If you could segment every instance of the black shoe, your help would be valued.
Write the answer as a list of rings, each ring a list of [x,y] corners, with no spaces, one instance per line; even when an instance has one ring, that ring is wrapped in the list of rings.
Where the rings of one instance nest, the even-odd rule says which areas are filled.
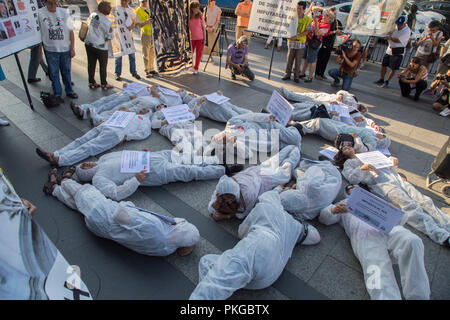
[[[374,84],[379,85],[383,85],[384,83],[384,79],[379,79],[379,80],[374,82]]]
[[[286,80],[290,80],[290,76],[286,75],[282,78],[281,79],[281,80],[286,81]]]
[[[115,80],[117,81],[121,81],[122,80],[120,75],[116,74],[115,76]]]
[[[131,75],[138,80],[142,79],[141,78],[136,72],[135,74]]]
[[[307,79],[303,81],[306,83],[308,83],[312,82],[312,78],[311,79]]]
[[[77,99],[78,98],[78,94],[74,92],[72,93],[71,93],[65,95],[73,99]]]
[[[244,168],[245,167],[241,164],[236,164],[234,165],[225,165],[225,172],[227,176],[230,176],[234,174],[235,173],[242,171]]]
[[[299,83],[301,81],[297,78],[295,79],[294,80],[295,83]]]
[[[231,76],[233,80],[236,80],[236,76],[237,75],[233,74]]]
[[[36,78],[32,79],[28,79],[27,82],[31,84],[31,83],[35,83],[41,81],[41,78]]]
[[[389,81],[385,81],[383,85],[380,87],[384,88],[388,88],[389,86]]]
[[[148,73],[152,74],[150,75],[156,76],[159,74],[155,71],[152,71]]]

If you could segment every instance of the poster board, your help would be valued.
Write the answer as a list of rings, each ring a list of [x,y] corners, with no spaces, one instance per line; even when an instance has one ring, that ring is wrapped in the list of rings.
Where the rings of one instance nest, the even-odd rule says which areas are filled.
[[[115,58],[130,54],[137,52],[136,51],[134,44],[133,36],[132,32],[127,28],[132,25],[132,20],[128,13],[120,6],[114,6],[111,12],[112,13],[110,18],[112,22],[112,26],[114,34],[114,38],[110,42],[109,58]],[[129,6],[133,11],[135,10]]]
[[[38,19],[38,5],[36,0],[0,0],[0,59],[40,43],[41,41],[41,37]]]
[[[254,0],[250,17],[249,24],[247,30],[270,36],[286,38],[289,38],[296,34],[298,22],[297,9],[297,1],[291,0]]]
[[[348,17],[347,23],[345,31],[357,35],[363,35],[383,37],[391,34],[395,27],[395,22],[402,12],[407,1],[405,0],[353,0],[352,8]]]

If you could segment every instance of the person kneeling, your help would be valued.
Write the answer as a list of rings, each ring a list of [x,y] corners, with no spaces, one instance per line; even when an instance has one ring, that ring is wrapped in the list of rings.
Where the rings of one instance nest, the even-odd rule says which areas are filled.
[[[232,80],[236,80],[236,75],[242,75],[253,81],[255,77],[254,73],[250,69],[248,65],[248,38],[245,36],[241,36],[237,41],[229,46],[227,52],[227,60],[226,64],[230,67],[231,71]]]
[[[418,101],[420,95],[427,87],[427,81],[428,75],[427,68],[421,64],[420,58],[414,56],[411,60],[407,68],[402,71],[398,76],[401,93],[403,97],[409,97],[410,93],[414,88],[416,91],[413,100]]]

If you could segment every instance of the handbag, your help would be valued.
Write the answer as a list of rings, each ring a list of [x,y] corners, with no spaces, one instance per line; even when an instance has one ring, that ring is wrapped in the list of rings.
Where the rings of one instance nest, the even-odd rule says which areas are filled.
[[[86,22],[82,22],[81,25],[78,36],[79,36],[79,39],[84,42],[88,32],[88,24]]]
[[[321,43],[321,41],[318,37],[314,35],[312,39],[308,42],[308,45],[311,49],[316,50],[320,47]]]

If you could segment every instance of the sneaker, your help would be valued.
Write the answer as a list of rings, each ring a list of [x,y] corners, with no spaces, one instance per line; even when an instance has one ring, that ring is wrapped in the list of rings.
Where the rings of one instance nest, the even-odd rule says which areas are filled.
[[[138,80],[142,79],[141,78],[136,72],[135,74],[131,75]]]
[[[444,110],[439,113],[439,115],[443,116],[445,117],[450,115],[450,108],[445,108]]]
[[[282,78],[281,79],[281,80],[286,81],[286,80],[290,80],[290,75],[286,75]]]
[[[384,81],[384,84],[380,87],[384,88],[388,88],[389,86],[389,81]]]
[[[194,75],[197,75],[198,73],[197,69],[196,71],[195,69],[193,72]]]
[[[338,80],[337,82],[336,80],[332,82],[331,85],[333,87],[339,87],[340,85],[340,81]]]
[[[231,78],[234,80],[236,80],[236,76],[233,72],[231,75]]]
[[[154,76],[157,76],[159,74],[155,71],[152,71],[148,73],[152,75]]]
[[[120,75],[116,74],[115,76],[115,80],[117,81],[121,81],[122,80]]]
[[[384,79],[382,79],[380,78],[379,80],[374,82],[374,84],[381,85],[385,84],[384,83]]]

